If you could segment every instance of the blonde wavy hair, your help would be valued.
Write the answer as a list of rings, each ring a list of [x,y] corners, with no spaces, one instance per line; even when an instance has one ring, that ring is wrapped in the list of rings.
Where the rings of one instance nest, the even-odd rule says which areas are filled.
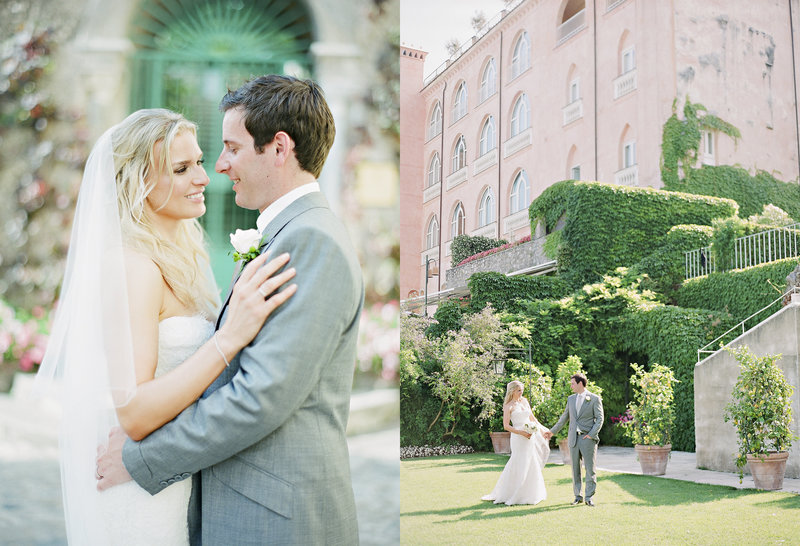
[[[149,256],[159,268],[167,285],[181,303],[191,310],[212,318],[216,315],[217,297],[215,284],[211,278],[209,257],[206,249],[204,232],[197,219],[181,219],[175,241],[169,241],[158,232],[152,220],[152,214],[164,206],[166,202],[153,211],[145,207],[146,199],[153,190],[160,173],[168,172],[173,185],[174,181],[171,165],[170,148],[176,136],[186,131],[196,135],[196,125],[180,114],[164,109],[143,109],[135,112],[118,125],[112,133],[118,202],[123,242],[126,246]],[[160,145],[158,165],[154,152]]]
[[[504,401],[504,405],[507,405],[511,400],[512,394],[517,390],[524,391],[524,385],[519,381],[514,380],[507,384],[507,390]]]

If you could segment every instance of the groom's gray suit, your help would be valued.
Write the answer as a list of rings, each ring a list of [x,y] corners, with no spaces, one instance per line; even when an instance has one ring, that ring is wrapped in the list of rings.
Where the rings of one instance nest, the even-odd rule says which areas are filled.
[[[587,397],[580,408],[576,413],[576,406],[577,394],[570,395],[567,401],[566,408],[556,424],[550,430],[555,435],[564,425],[569,418],[568,441],[570,448],[573,476],[573,487],[576,500],[581,498],[581,469],[580,458],[583,457],[586,474],[585,499],[591,499],[596,489],[596,476],[595,467],[597,447],[599,440],[598,435],[604,420],[604,416],[601,398],[585,389],[584,393]],[[588,434],[590,438],[584,438]]]
[[[191,544],[358,544],[356,516],[345,433],[356,350],[358,324],[363,301],[363,285],[360,267],[343,224],[332,214],[323,195],[318,192],[300,197],[265,227],[262,252],[268,247],[273,257],[288,251],[296,271],[297,293],[271,315],[254,341],[237,355],[199,401],[141,442],[126,441],[122,456],[127,470],[142,487],[154,494],[173,482],[195,474],[189,514]],[[219,323],[226,320],[227,301],[220,314]]]

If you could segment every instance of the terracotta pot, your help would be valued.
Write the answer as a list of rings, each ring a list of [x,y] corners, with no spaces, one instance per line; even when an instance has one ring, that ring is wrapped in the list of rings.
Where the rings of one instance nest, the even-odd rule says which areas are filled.
[[[503,454],[511,454],[510,443],[510,432],[506,431],[500,432],[490,432],[494,453]]]
[[[637,445],[634,446],[643,474],[656,476],[665,474],[671,448],[671,443],[663,446],[647,445]]]
[[[557,442],[560,454],[562,458],[563,464],[571,464],[570,447],[569,449],[568,438],[563,438]]]
[[[786,464],[789,452],[771,452],[765,455],[761,455],[747,454],[747,461],[748,467],[753,477],[756,488],[766,490],[782,490]]]

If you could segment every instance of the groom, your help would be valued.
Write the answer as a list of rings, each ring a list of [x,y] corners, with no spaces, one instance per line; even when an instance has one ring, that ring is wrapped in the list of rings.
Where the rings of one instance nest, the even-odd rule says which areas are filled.
[[[191,544],[358,544],[358,534],[345,431],[347,423],[358,328],[364,293],[360,267],[344,226],[332,213],[316,181],[336,134],[333,118],[319,87],[314,82],[272,75],[256,78],[224,96],[220,107],[224,112],[222,132],[224,146],[215,169],[231,178],[238,206],[261,211],[256,225],[263,235],[261,253],[269,248],[273,256],[287,251],[296,270],[297,293],[270,316],[253,342],[232,359],[229,366],[193,406],[140,442],[126,440],[122,452],[123,465],[138,484],[152,494],[194,474],[189,516]],[[226,320],[227,301],[222,308],[217,326]],[[112,486],[105,471],[100,489]]]
[[[576,505],[584,501],[581,495],[581,466],[580,459],[583,458],[586,473],[585,496],[585,503],[589,506],[594,506],[593,497],[596,487],[596,476],[595,467],[597,447],[599,440],[598,435],[604,420],[602,401],[599,396],[586,390],[587,378],[581,373],[576,373],[571,378],[570,386],[575,394],[569,396],[565,410],[557,422],[545,436],[549,439],[561,429],[569,417],[568,441],[571,456],[573,480],[573,487],[575,499],[571,504]]]

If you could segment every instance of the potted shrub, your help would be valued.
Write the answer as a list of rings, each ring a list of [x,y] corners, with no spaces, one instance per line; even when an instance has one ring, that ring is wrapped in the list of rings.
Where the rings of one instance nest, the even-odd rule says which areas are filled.
[[[757,488],[772,490],[781,489],[789,450],[796,437],[791,431],[792,414],[790,402],[793,390],[776,363],[781,358],[780,354],[759,357],[753,354],[746,345],[729,350],[739,363],[740,372],[732,392],[732,401],[725,408],[724,420],[732,421],[737,430],[739,450],[736,460],[741,484],[746,463],[752,475]]]
[[[490,431],[489,433],[494,453],[499,454],[510,454],[510,432],[503,430],[502,411],[490,420]]]
[[[659,364],[654,364],[648,373],[639,365],[631,363],[634,373],[629,380],[634,388],[634,398],[627,406],[628,419],[620,422],[633,444],[644,475],[661,475],[665,474],[671,448],[671,431],[675,418],[673,396],[673,386],[677,382],[671,369]]]

